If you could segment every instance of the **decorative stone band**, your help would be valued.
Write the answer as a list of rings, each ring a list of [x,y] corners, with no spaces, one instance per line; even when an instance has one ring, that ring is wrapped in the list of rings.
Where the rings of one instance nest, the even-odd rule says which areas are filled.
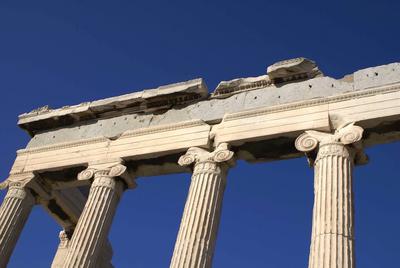
[[[316,162],[323,158],[327,157],[328,156],[338,156],[349,159],[353,159],[354,155],[351,154],[355,151],[353,151],[346,148],[343,143],[338,142],[336,143],[328,143],[320,145],[319,148],[317,157]]]
[[[133,176],[127,172],[127,167],[121,164],[118,164],[110,166],[100,166],[102,167],[90,166],[85,170],[78,174],[78,180],[86,180],[95,179],[91,187],[101,186],[105,187],[114,188],[115,186],[115,180],[111,180],[108,178],[116,178],[118,177],[122,179],[128,188],[132,189],[136,187]]]
[[[28,188],[34,192],[36,197],[36,202],[40,203],[41,200],[47,200],[51,198],[51,189],[49,185],[39,176],[32,172],[25,172],[23,173],[11,174],[6,180],[0,183],[0,190],[13,187]],[[11,191],[10,193],[16,191]]]
[[[193,175],[204,173],[211,174],[209,173],[215,174],[219,174],[223,171],[220,166],[220,163],[219,163],[212,161],[203,161],[205,162],[200,162],[196,163],[193,169]]]
[[[27,195],[27,191],[18,183],[11,183],[9,186],[6,197],[14,198],[23,200],[24,199],[25,199]],[[29,195],[31,195],[30,192]]]
[[[28,186],[29,187],[32,183],[34,178],[36,177],[34,173],[28,172],[30,173],[21,173],[12,175],[4,181],[0,183],[0,190],[2,190],[8,187],[24,187]]]
[[[194,147],[189,148],[186,154],[181,156],[178,161],[178,164],[182,166],[186,166],[190,165],[194,163],[200,163],[205,162],[210,163],[214,162],[215,163],[221,163],[226,162],[232,165],[233,161],[233,157],[234,153],[228,149],[229,144],[225,143],[220,143],[217,147],[212,153],[202,148]],[[209,165],[210,169],[212,169],[212,165]]]
[[[349,153],[356,154],[351,156],[352,159],[355,156],[356,163],[361,164],[368,160],[366,156],[363,152],[361,146],[357,143],[362,139],[363,130],[361,127],[357,126],[352,122],[337,129],[333,134],[309,130],[302,134],[296,139],[295,144],[296,148],[300,151],[305,152],[311,165],[315,164],[314,162],[327,155],[339,155],[343,157],[350,157]],[[319,146],[317,159],[312,159],[311,153]],[[344,149],[343,145],[349,145],[352,144],[355,150]]]

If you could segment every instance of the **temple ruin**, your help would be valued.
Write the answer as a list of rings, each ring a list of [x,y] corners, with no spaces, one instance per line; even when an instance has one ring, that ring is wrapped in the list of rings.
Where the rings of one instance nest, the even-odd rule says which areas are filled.
[[[354,241],[353,167],[369,162],[363,148],[400,139],[400,62],[359,70],[340,79],[325,76],[313,60],[297,58],[272,64],[261,76],[222,81],[211,94],[201,78],[115,97],[54,109],[46,106],[19,116],[18,125],[32,137],[25,149],[19,149],[8,178],[0,184],[0,189],[8,189],[0,210],[0,268],[6,267],[18,239],[34,205],[41,205],[60,226],[60,243],[52,264],[52,268],[101,267],[112,267],[112,245],[107,238],[119,200],[125,191],[138,191],[135,178],[185,172],[191,174],[191,183],[174,250],[171,254],[171,268],[211,268],[221,211],[221,206],[229,169],[239,159],[251,162],[282,160],[305,156],[314,171],[315,190],[309,268],[355,268]]]

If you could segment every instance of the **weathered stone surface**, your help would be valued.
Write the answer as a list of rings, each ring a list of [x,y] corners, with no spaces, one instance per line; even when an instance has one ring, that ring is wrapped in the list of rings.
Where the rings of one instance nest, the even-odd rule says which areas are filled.
[[[400,63],[394,63],[390,64],[374,67],[364,69],[354,72],[354,84],[355,90],[365,89],[373,87],[378,87],[386,84],[386,85],[400,82]]]
[[[87,102],[72,106],[66,106],[56,110],[51,109],[47,106],[34,110],[32,112],[23,114],[19,116],[19,126],[27,131],[32,135],[42,131],[72,124],[76,122],[124,114],[135,113],[147,113],[169,108],[174,105],[186,105],[205,98],[208,94],[208,89],[202,79],[195,79],[183,82],[162,86],[155,89],[151,89],[115,97],[105,99],[91,102]]]
[[[117,206],[124,188],[124,184],[119,178],[126,172],[126,167],[120,164],[113,163],[108,167],[99,169],[95,166],[81,172],[78,177],[79,180],[88,180],[94,178],[86,204],[68,246],[68,250],[62,267],[83,267],[87,268],[92,267],[101,267],[102,260],[101,256],[102,250],[106,245],[108,235]]]
[[[312,131],[308,131],[296,140],[296,146],[298,150],[309,153],[316,149],[317,151],[316,159],[311,161],[315,169],[314,191],[315,195],[313,213],[313,221],[311,243],[309,259],[309,268],[355,268],[354,240],[354,215],[353,192],[352,171],[357,150],[351,145],[361,140],[363,132],[362,128],[350,124],[342,128],[337,129],[334,134]]]
[[[119,103],[126,106],[128,102],[144,101],[140,96],[143,92],[129,94],[122,96],[55,110],[50,112],[45,108],[32,114],[21,115],[20,126],[32,133],[42,128],[40,132],[36,134],[28,144],[28,148],[48,145],[63,142],[102,136],[107,137],[115,137],[126,131],[130,130],[191,120],[198,119],[208,123],[213,123],[221,121],[224,115],[250,109],[272,106],[304,100],[327,97],[353,91],[364,90],[373,86],[381,86],[399,82],[400,73],[399,62],[387,65],[374,67],[358,71],[354,74],[354,83],[350,79],[338,80],[328,77],[318,77],[305,81],[281,85],[278,89],[273,85],[256,89],[241,91],[234,95],[221,99],[210,98],[206,100],[200,100],[207,95],[204,82],[197,80],[186,82],[190,85],[197,85],[201,98],[196,100],[195,103],[182,106],[172,104],[168,110],[155,113],[141,113],[133,110],[116,112],[111,118],[95,118],[92,109],[99,111],[101,107],[110,107]],[[71,118],[65,121],[69,128],[62,128],[60,122],[56,123],[51,120],[57,120],[64,116]],[[221,84],[221,89],[230,85],[240,85],[240,82],[234,80],[230,83]],[[42,124],[37,122],[44,122],[49,119],[49,124]],[[242,80],[247,85],[246,79]],[[184,83],[179,87],[184,87]],[[215,95],[219,95],[216,90]],[[88,113],[92,114],[85,117]]]
[[[72,233],[64,230],[62,231],[61,231],[59,235],[60,241],[58,248],[52,263],[51,268],[62,268],[66,259],[67,255],[70,245],[70,240]],[[113,268],[112,262],[111,262],[113,254],[113,251],[110,243],[107,241],[103,246],[101,249],[101,253],[97,262],[97,267],[100,268]]]
[[[296,145],[301,151],[305,151],[315,168],[316,195],[310,263],[310,267],[343,267],[350,268],[354,265],[353,248],[352,212],[347,211],[351,206],[351,171],[353,162],[360,163],[367,160],[361,149],[364,147],[400,139],[400,69],[398,63],[361,70],[338,80],[328,77],[322,77],[312,62],[303,59],[275,64],[269,69],[270,77],[243,78],[221,83],[214,94],[209,96],[202,80],[194,80],[166,87],[54,110],[45,106],[21,117],[19,125],[34,135],[26,149],[18,150],[15,162],[6,181],[0,183],[0,189],[30,182],[29,187],[33,196],[64,229],[74,231],[66,247],[60,247],[54,263],[66,267],[111,267],[112,251],[102,251],[107,245],[107,235],[120,195],[124,189],[136,187],[131,175],[148,176],[192,171],[187,165],[195,163],[189,195],[171,264],[172,267],[210,267],[219,219],[227,165],[220,163],[230,159],[235,151],[235,158],[250,161],[270,161],[298,157],[302,154],[294,146],[296,137],[305,130],[312,139]],[[26,220],[31,204],[23,205],[24,191],[16,191],[14,196],[5,200],[0,210],[0,228],[14,231],[0,232],[0,261],[6,262],[22,228],[20,223]],[[362,131],[347,132],[348,128],[358,129],[348,122],[354,122],[365,130],[360,142]],[[340,204],[334,196],[346,196]],[[186,155],[179,160],[180,167],[176,162],[185,150]],[[347,233],[338,230],[338,226],[345,228]],[[333,187],[331,182],[338,183],[339,187]],[[87,196],[88,202],[81,212]],[[274,84],[267,82],[272,77]],[[208,213],[199,214],[199,209]]]
[[[276,63],[272,65],[267,68],[267,73],[271,81],[275,84],[279,84],[292,81],[304,79],[308,79],[313,78],[317,76],[322,76],[322,72],[318,68],[315,62],[305,58],[299,57],[301,58],[297,58],[281,61]]]
[[[71,237],[81,214],[86,203],[87,195],[83,195],[76,187],[73,188],[69,188],[53,191],[53,202],[62,210],[61,213],[64,217],[60,217],[60,212],[52,210],[45,206],[49,202],[41,202],[42,205],[64,230],[59,233],[60,242],[51,266],[51,268],[62,268],[67,255]],[[99,268],[109,268],[113,267],[111,261],[113,253],[111,243],[109,241],[102,247],[101,259],[99,263]],[[51,177],[46,179],[51,180]]]
[[[217,98],[225,98],[234,94],[244,91],[249,90],[253,90],[259,88],[270,86],[271,82],[267,74],[262,76],[255,77],[239,78],[228,81],[221,81],[218,85],[214,92],[213,91],[212,97]]]
[[[214,124],[220,122],[225,114],[234,113],[247,110],[273,106],[321,98],[357,91],[361,91],[370,88],[369,78],[365,75],[361,75],[362,71],[356,71],[354,83],[338,80],[328,77],[318,77],[305,81],[281,85],[278,89],[274,85],[257,89],[242,91],[234,95],[221,99],[212,98],[187,105],[183,107],[177,106],[173,106],[169,109],[160,113],[150,113],[144,114],[140,113],[122,114],[109,118],[90,119],[74,123],[66,128],[53,128],[37,134],[32,138],[27,147],[31,148],[59,143],[69,141],[74,141],[96,137],[105,137],[112,138],[122,134],[126,131],[160,125],[166,125],[191,120],[202,120],[207,123]],[[387,66],[381,66],[365,69],[373,73],[382,69],[387,70],[392,70],[393,74],[391,74],[386,78],[385,73],[381,73],[379,80],[374,79],[374,86],[380,86],[395,83],[400,75],[400,70],[397,64],[391,64]]]
[[[69,141],[73,141],[95,137],[115,137],[126,131],[143,128],[161,125],[165,125],[192,120],[201,120],[207,123],[213,124],[221,121],[225,114],[229,114],[246,110],[272,106],[304,100],[319,98],[330,96],[353,91],[353,85],[350,83],[342,82],[329,77],[321,77],[305,81],[281,86],[279,89],[274,86],[242,92],[226,98],[220,99],[211,99],[205,100],[180,108],[174,107],[162,113],[144,114],[129,114],[116,116],[112,118],[108,118],[86,121],[69,126],[66,128],[57,128],[35,135],[28,144],[28,148],[31,148],[48,145]]]
[[[213,153],[200,148],[190,148],[187,153],[179,159],[179,164],[185,166],[194,164],[192,179],[181,223],[170,267],[173,268],[209,268],[211,267],[222,207],[223,195],[226,183],[226,178],[228,166],[225,162],[232,161],[233,152],[229,151],[226,144],[221,144]]]
[[[9,185],[8,191],[0,208],[0,268],[6,267],[23,228],[28,218],[35,201],[33,196],[29,189],[20,183],[14,182]]]

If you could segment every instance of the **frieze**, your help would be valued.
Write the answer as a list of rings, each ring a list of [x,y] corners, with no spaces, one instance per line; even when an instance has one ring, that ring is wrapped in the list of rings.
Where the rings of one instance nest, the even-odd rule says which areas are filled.
[[[326,143],[320,146],[319,148],[317,157],[316,162],[320,159],[323,158],[330,156],[336,156],[351,159],[353,156],[353,154],[350,154],[350,149],[346,147],[343,143],[339,142],[336,142],[332,143]]]
[[[172,131],[189,127],[194,127],[203,125],[207,124],[201,120],[193,120],[191,121],[176,124],[143,128],[135,130],[125,132],[118,138],[121,139],[128,138],[138,136],[142,136],[150,134],[160,133],[170,131]],[[96,137],[98,138],[93,138],[79,141],[75,142],[69,142],[56,144],[52,145],[28,149],[21,149],[17,151],[17,155],[22,155],[32,153],[38,153],[56,150],[60,150],[70,148],[87,145],[103,142],[111,142],[111,140],[105,137]]]
[[[395,86],[385,87],[368,90],[364,90],[359,92],[355,92],[338,95],[311,100],[302,101],[286,104],[265,108],[250,110],[236,113],[228,114],[223,118],[223,122],[228,121],[250,117],[258,116],[285,111],[294,110],[296,109],[310,107],[323,104],[327,104],[354,99],[376,95],[381,94],[394,92],[400,90],[400,84]]]
[[[362,92],[351,93],[318,99],[314,100],[304,101],[281,105],[272,107],[246,111],[225,115],[223,122],[249,117],[259,116],[274,113],[319,105],[322,104],[326,104],[358,98],[371,96],[379,94],[394,92],[400,89],[400,85],[395,85],[397,86],[386,87],[362,91]],[[205,124],[203,120],[195,120],[191,121],[170,125],[152,127],[137,129],[139,130],[128,131],[122,134],[119,138],[120,139],[137,136],[141,136],[154,133],[177,130],[187,127],[198,126]],[[103,142],[110,141],[110,139],[103,137],[98,137],[80,141],[61,143],[52,145],[28,149],[21,149],[17,151],[18,156],[31,153],[37,153],[49,151],[58,150]]]

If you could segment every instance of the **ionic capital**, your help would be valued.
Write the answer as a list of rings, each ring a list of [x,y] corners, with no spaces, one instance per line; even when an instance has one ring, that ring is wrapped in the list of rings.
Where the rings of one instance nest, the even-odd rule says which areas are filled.
[[[0,190],[2,190],[6,188],[23,188],[30,185],[35,177],[35,174],[31,173],[20,173],[18,174],[13,174],[8,178],[4,181],[0,183]]]
[[[131,189],[136,187],[136,183],[134,181],[134,177],[128,170],[126,166],[121,163],[117,163],[98,163],[90,164],[89,167],[78,174],[78,180],[85,180],[98,179],[97,181],[100,183],[106,183],[107,178],[120,178],[123,180],[127,187]]]
[[[220,143],[217,147],[212,153],[202,148],[194,147],[189,148],[186,154],[181,156],[178,161],[178,164],[182,166],[186,166],[190,165],[194,163],[211,162],[221,163],[225,162],[230,163],[232,162],[234,153],[229,150],[229,145],[226,143]]]
[[[356,158],[358,164],[362,164],[367,161],[367,157],[362,151],[362,147],[359,142],[362,138],[363,132],[363,127],[355,126],[353,122],[336,129],[334,133],[328,133],[310,130],[311,131],[306,131],[297,138],[295,142],[295,147],[300,151],[305,152],[311,165],[314,161],[315,155],[312,156],[314,150],[318,149],[318,154],[320,157],[326,154],[338,154],[348,158],[349,154],[349,151],[344,149],[344,145],[352,145]]]
[[[51,191],[49,188],[41,178],[32,172],[27,172],[23,173],[12,174],[4,181],[0,183],[0,190],[7,188],[9,189],[8,194],[9,196],[15,194],[15,197],[22,198],[26,193],[30,193],[29,189],[37,194],[36,201],[40,198],[49,199],[51,196]]]

